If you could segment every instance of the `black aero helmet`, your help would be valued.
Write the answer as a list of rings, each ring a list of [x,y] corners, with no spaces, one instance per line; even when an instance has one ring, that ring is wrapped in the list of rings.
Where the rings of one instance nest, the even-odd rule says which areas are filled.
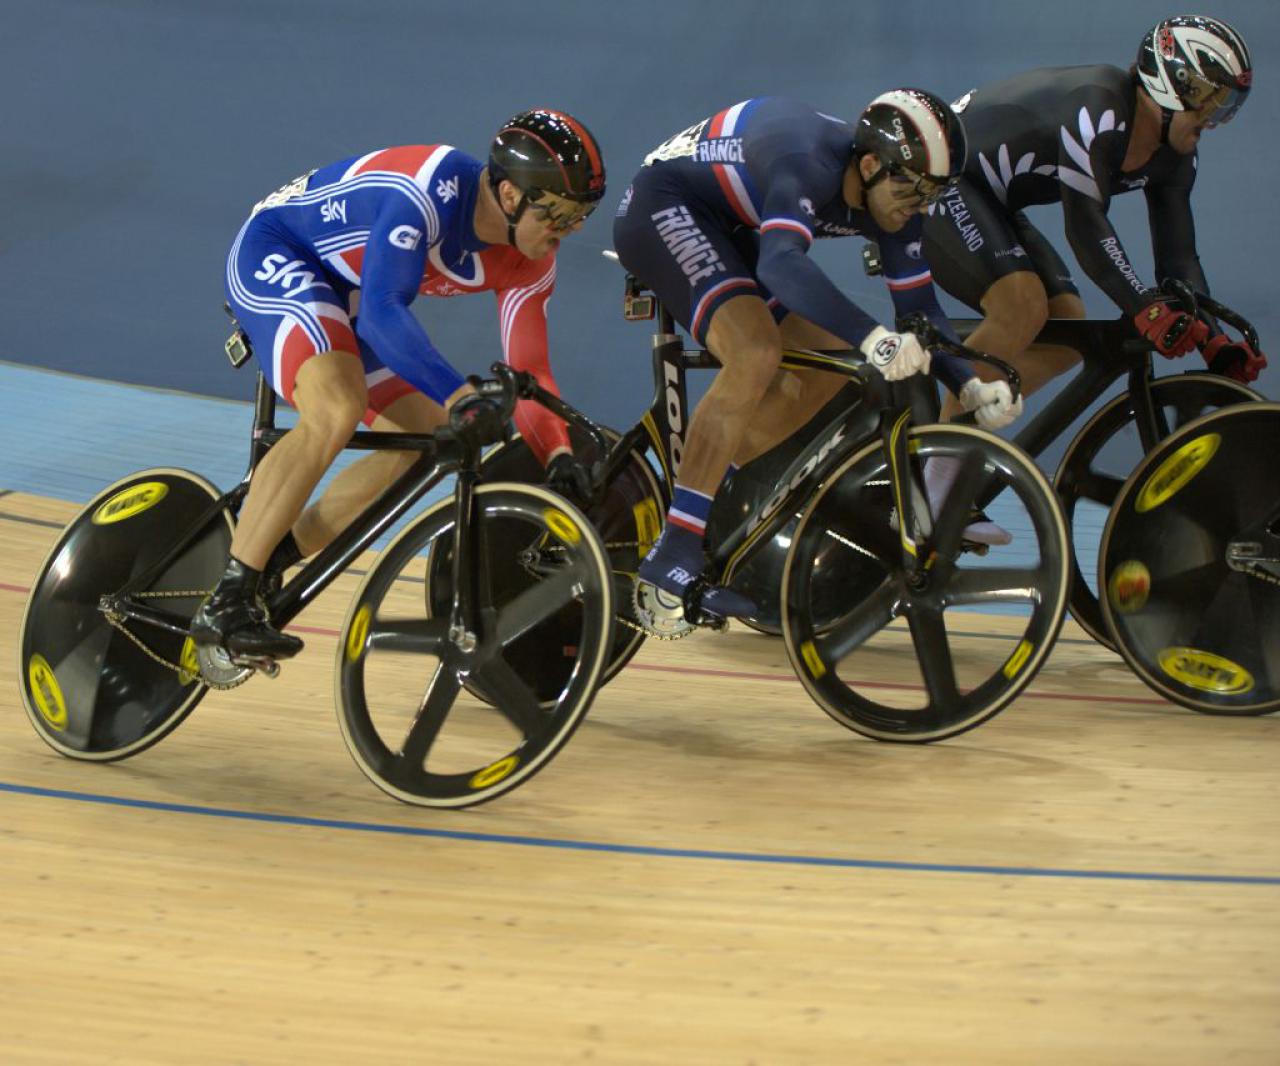
[[[1250,53],[1242,37],[1228,23],[1206,16],[1175,16],[1158,22],[1144,37],[1140,45],[1136,65],[1137,78],[1151,97],[1166,113],[1166,121],[1172,111],[1212,109],[1205,125],[1214,126],[1230,121],[1244,101],[1252,85],[1252,67]]]
[[[856,122],[854,146],[856,156],[875,155],[883,168],[867,182],[868,187],[890,174],[916,178],[918,192],[931,202],[962,173],[967,155],[967,141],[961,120],[942,99],[927,91],[911,88],[902,88],[886,92],[873,99]]]
[[[598,143],[584,125],[564,112],[541,108],[521,112],[506,122],[493,139],[488,160],[489,179],[495,194],[501,180],[511,181],[523,194],[517,209],[506,215],[512,244],[515,226],[529,203],[539,205],[553,224],[566,229],[586,218],[603,197],[605,190],[605,169]]]

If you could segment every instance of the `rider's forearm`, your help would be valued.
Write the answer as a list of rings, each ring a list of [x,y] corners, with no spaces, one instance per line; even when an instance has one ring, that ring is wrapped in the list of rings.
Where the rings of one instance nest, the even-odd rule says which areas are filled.
[[[1065,227],[1068,240],[1079,263],[1086,274],[1129,317],[1135,315],[1151,302],[1152,296],[1146,284],[1139,278],[1106,215],[1096,202],[1080,194],[1072,194],[1063,198]]]
[[[766,238],[762,242],[762,252],[758,267],[758,275],[761,282],[784,307],[839,337],[855,349],[879,324],[849,300],[827,277],[818,265],[808,258],[798,245],[781,246],[783,240]],[[774,246],[766,251],[767,243]]]

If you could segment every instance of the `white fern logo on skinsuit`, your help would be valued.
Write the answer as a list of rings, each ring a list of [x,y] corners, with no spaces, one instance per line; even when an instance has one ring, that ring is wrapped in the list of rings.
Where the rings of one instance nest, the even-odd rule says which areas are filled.
[[[1079,123],[1080,141],[1076,140],[1066,126],[1061,127],[1062,143],[1068,154],[1080,169],[1077,171],[1065,166],[1058,169],[1058,176],[1061,183],[1100,202],[1102,197],[1094,175],[1089,149],[1097,136],[1114,130],[1124,132],[1125,123],[1116,124],[1114,111],[1109,109],[1104,112],[1096,128],[1086,108],[1081,106],[1078,117]]]
[[[979,153],[979,161],[991,189],[1002,203],[1007,203],[1008,187],[1014,177],[1030,172],[1052,177],[1058,169],[1054,164],[1045,164],[1035,167],[1034,152],[1028,152],[1019,159],[1016,166],[1011,164],[1008,144],[1002,144],[996,153],[998,169],[990,162],[984,154]]]
[[[1061,139],[1066,152],[1079,169],[1051,164],[1035,165],[1034,152],[1025,153],[1014,165],[1011,161],[1007,144],[1002,144],[997,151],[995,165],[981,152],[978,158],[989,186],[1002,203],[1007,203],[1008,187],[1015,177],[1029,172],[1050,177],[1056,176],[1061,183],[1100,202],[1102,198],[1094,174],[1089,149],[1097,136],[1113,130],[1120,132],[1125,131],[1125,123],[1116,124],[1114,110],[1106,110],[1095,127],[1086,107],[1081,106],[1078,116],[1079,140],[1067,126],[1061,127]]]

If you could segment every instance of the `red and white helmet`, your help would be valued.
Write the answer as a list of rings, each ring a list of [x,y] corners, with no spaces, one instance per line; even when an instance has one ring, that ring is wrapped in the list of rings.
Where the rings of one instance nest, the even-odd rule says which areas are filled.
[[[1213,109],[1206,125],[1215,126],[1231,120],[1248,94],[1252,81],[1252,65],[1249,51],[1241,35],[1225,22],[1208,16],[1175,16],[1161,21],[1145,35],[1139,49],[1136,67],[1142,85],[1157,104],[1168,111]]]

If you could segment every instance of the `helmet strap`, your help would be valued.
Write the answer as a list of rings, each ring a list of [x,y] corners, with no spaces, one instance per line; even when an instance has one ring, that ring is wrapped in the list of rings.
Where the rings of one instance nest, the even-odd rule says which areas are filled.
[[[1170,127],[1174,116],[1174,111],[1167,108],[1162,107],[1161,127],[1160,136],[1160,145],[1166,145],[1169,143],[1168,139]]]
[[[515,230],[529,203],[529,197],[527,192],[521,189],[521,198],[513,212],[507,212],[502,203],[499,186],[502,180],[511,180],[499,170],[490,166],[489,171],[489,182],[495,202],[507,223],[507,243],[516,248]]]
[[[521,199],[512,213],[503,212],[508,225],[507,243],[516,248],[516,241],[515,234],[516,228],[530,201],[527,192],[522,192]],[[500,209],[502,203],[499,201]]]
[[[868,178],[862,178],[864,190],[869,190],[889,176],[891,168],[879,159],[879,168]],[[860,167],[859,172],[861,176]]]

